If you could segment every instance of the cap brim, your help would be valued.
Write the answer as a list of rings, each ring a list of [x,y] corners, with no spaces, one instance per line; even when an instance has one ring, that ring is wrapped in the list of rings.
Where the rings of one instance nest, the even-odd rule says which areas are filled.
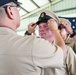
[[[36,24],[40,24],[42,22],[47,22],[51,17],[47,15],[46,15],[40,19],[36,22]]]
[[[38,25],[42,22],[47,22],[47,20],[40,20],[35,23]]]
[[[15,5],[16,3],[18,7],[19,6],[23,3],[15,1],[14,0]]]

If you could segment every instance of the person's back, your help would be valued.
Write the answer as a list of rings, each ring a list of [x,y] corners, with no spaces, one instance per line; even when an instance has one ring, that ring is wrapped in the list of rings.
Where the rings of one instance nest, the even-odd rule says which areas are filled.
[[[30,75],[41,75],[37,73],[40,73],[38,72],[37,72],[37,68],[35,66],[35,62],[33,61],[35,58],[34,59],[32,55],[33,51],[33,45],[35,44],[33,44],[35,37],[31,37],[27,36],[22,38],[22,36],[18,36],[15,32],[10,29],[6,28],[8,29],[4,28],[0,28],[0,43],[1,41],[0,46],[0,75],[9,75],[7,74],[12,75],[25,75],[23,74]]]
[[[55,64],[57,68],[58,66],[59,68],[62,64],[61,65],[62,60],[61,62],[57,61],[59,62],[56,61],[59,59],[63,59],[61,57],[62,55],[60,54],[62,54],[60,50],[55,52],[59,52],[57,53],[59,54],[57,59],[56,55],[55,57],[52,58],[54,59],[51,59],[51,54],[54,53],[54,51],[51,46],[52,45],[48,45],[49,42],[48,42],[44,45],[42,44],[46,42],[43,39],[42,42],[40,38],[36,39],[36,37],[34,36],[30,37],[32,36],[21,37],[23,36],[18,36],[15,32],[8,28],[6,28],[0,27],[0,75],[25,75],[23,74],[30,75],[42,75],[43,72],[43,68],[48,67],[46,66],[56,67],[54,66]],[[59,63],[57,65],[53,62],[55,62]],[[49,49],[47,46],[47,45],[51,47]],[[41,41],[41,42],[39,45],[38,43]],[[47,58],[47,59],[45,58],[46,56]],[[55,59],[56,58],[56,60],[52,60]],[[44,48],[43,50],[41,49]],[[47,61],[49,62],[44,62]],[[51,49],[53,50],[50,50]]]
[[[0,28],[0,43],[1,41],[0,46],[0,75],[25,75],[23,74],[30,75],[38,75],[36,74],[41,75],[36,72],[36,68],[34,63],[32,54],[33,44],[32,43],[34,42],[34,38],[36,37],[31,37],[31,38],[27,36],[22,38],[22,36],[18,36],[15,32],[10,29],[6,28],[8,29],[4,28]]]

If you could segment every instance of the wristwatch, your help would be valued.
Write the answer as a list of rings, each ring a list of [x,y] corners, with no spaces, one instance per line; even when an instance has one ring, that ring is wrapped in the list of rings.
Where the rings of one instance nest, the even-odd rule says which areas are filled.
[[[71,39],[72,38],[76,35],[76,30],[73,30],[73,34],[70,35]]]
[[[31,35],[31,32],[30,34],[27,30],[25,33],[25,35]]]

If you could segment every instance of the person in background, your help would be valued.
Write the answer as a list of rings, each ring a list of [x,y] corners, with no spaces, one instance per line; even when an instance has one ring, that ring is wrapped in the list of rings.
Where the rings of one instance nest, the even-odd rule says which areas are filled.
[[[52,32],[54,36],[56,43],[56,45],[53,45],[47,41],[43,40],[45,39],[38,38],[34,36],[21,36],[16,33],[17,29],[20,25],[20,17],[18,9],[17,9],[20,5],[20,3],[16,0],[0,0],[0,75],[44,75],[44,68],[52,67],[53,68],[61,68],[63,65],[63,58],[65,58],[66,54],[65,52],[66,50],[65,44],[59,32],[57,27],[57,23],[53,20],[48,20],[48,26],[51,31],[52,29]],[[32,25],[34,24],[36,23],[32,23]],[[59,39],[59,40],[57,39],[58,37]],[[45,62],[46,61],[48,62]]]
[[[64,64],[62,68],[48,68],[47,70],[47,67],[44,71],[44,75],[76,75],[76,64],[75,66],[76,60],[76,56],[71,47],[70,47],[66,45],[67,53],[67,55],[65,59],[64,58],[64,63],[62,64]],[[49,15],[46,15],[47,13],[45,10],[45,14],[44,12],[41,13],[38,21],[37,22],[39,28],[38,32],[39,31],[40,38],[42,38],[49,41],[50,43],[55,44],[56,44],[54,38],[52,31],[51,32],[48,26],[47,20],[48,20],[50,16],[52,20],[53,18],[57,23],[58,21],[57,20],[59,19],[56,19],[56,15],[52,15],[52,14],[51,10],[50,13],[51,15],[48,14]],[[66,35],[64,34],[68,34],[67,33],[64,28],[64,26],[61,30],[60,28],[59,31],[64,40],[66,39]],[[33,26],[29,25],[28,28],[29,31],[30,29],[30,34],[31,34],[35,31],[35,27],[37,26]],[[45,16],[44,17],[40,17],[44,14]],[[69,23],[67,22],[66,22],[67,25]],[[65,22],[63,20],[64,24],[65,24]],[[61,21],[60,19],[59,22]],[[64,37],[62,36],[65,35]]]
[[[74,31],[71,27],[71,23],[66,19],[62,18],[60,18],[60,22],[63,26],[63,29],[61,29],[61,34],[64,39],[66,45],[70,46],[70,48],[71,46],[73,50],[76,54],[76,34],[75,29]],[[69,34],[71,36],[66,36]],[[64,33],[63,34],[63,32],[64,32]]]
[[[62,18],[60,18],[60,23],[63,24],[64,27],[64,26],[68,34],[70,34],[70,37],[73,38],[73,40],[76,42],[76,31],[72,29],[72,27],[71,27],[71,23],[67,20]],[[68,23],[66,25],[65,24],[67,21]],[[63,22],[64,22],[64,25]],[[65,22],[64,21],[65,21]]]

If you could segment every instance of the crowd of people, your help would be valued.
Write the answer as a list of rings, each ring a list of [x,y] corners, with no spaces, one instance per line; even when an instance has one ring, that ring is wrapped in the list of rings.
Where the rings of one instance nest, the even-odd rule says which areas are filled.
[[[16,0],[0,0],[0,61],[0,75],[76,75],[76,55],[74,51],[76,51],[76,49],[72,50],[74,49],[70,46],[67,46],[67,44],[65,42],[67,38],[67,34],[71,34],[70,35],[74,43],[75,46],[76,42],[76,34],[72,28],[71,27],[71,23],[65,19],[61,18],[59,18],[51,11],[45,10],[41,12],[38,21],[35,23],[33,22],[28,25],[28,29],[25,33],[24,36],[21,36],[16,33],[17,29],[20,25],[20,17],[19,12],[17,8],[18,6],[19,8],[21,3]],[[39,28],[39,36],[33,35],[31,34],[36,32],[35,31],[36,26],[40,27]],[[63,37],[66,36],[65,38]]]

